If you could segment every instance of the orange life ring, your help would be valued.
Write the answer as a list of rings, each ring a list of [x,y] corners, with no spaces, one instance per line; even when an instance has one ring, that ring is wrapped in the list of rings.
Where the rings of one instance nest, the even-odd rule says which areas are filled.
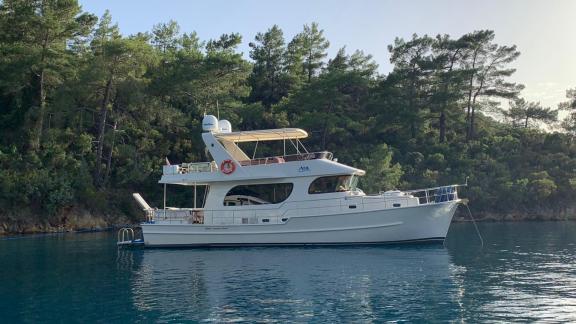
[[[221,162],[220,168],[222,172],[223,173],[227,175],[232,173],[235,171],[236,167],[235,163],[232,160],[228,159]]]

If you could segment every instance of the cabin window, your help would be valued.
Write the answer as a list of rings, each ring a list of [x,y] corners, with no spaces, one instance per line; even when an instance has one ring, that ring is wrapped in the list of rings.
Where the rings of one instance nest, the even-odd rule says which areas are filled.
[[[285,201],[290,195],[293,189],[293,183],[277,183],[275,184],[265,184],[241,185],[233,187],[227,194],[224,200],[224,206],[237,206],[252,205],[273,204],[277,204]]]
[[[317,194],[326,193],[343,192],[348,191],[352,189],[351,187],[353,178],[351,175],[342,175],[340,176],[335,176],[321,177],[316,179],[310,184],[308,192],[310,194]]]

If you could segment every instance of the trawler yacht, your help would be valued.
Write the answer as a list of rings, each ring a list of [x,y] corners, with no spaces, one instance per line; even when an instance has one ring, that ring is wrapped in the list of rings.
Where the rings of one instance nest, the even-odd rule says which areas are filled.
[[[368,195],[357,187],[358,179],[365,174],[364,170],[339,163],[330,152],[308,152],[300,140],[309,136],[303,129],[291,128],[245,131],[232,131],[230,122],[206,114],[202,123],[203,129],[202,138],[212,161],[163,166],[163,174],[159,182],[164,185],[164,207],[152,209],[138,193],[133,195],[147,215],[147,220],[141,224],[143,239],[139,241],[146,246],[207,246],[367,244],[424,241],[441,241],[445,239],[453,216],[459,202],[456,185],[411,191],[389,191]],[[166,186],[187,186],[192,194],[189,208],[166,207]],[[256,158],[257,144],[276,140],[276,147],[283,151],[280,155]],[[255,150],[251,158],[242,147],[247,145]]]

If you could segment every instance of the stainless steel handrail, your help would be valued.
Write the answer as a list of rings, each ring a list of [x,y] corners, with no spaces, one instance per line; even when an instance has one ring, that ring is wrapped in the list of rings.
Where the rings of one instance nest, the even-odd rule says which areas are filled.
[[[444,202],[458,200],[458,195],[457,188],[464,185],[450,185],[444,186],[420,189],[405,191],[403,193],[409,194],[414,197],[419,198],[420,204],[427,204]]]

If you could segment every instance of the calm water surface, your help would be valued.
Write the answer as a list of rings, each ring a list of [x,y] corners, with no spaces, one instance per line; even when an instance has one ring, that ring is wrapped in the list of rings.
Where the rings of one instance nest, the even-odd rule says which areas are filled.
[[[310,322],[457,321],[471,322],[484,321],[576,321],[576,222],[480,223],[485,242],[483,250],[471,224],[453,224],[445,245],[380,246],[376,247],[185,249],[117,250],[114,233],[68,234],[0,239],[0,322],[117,322],[122,321],[153,322]]]

